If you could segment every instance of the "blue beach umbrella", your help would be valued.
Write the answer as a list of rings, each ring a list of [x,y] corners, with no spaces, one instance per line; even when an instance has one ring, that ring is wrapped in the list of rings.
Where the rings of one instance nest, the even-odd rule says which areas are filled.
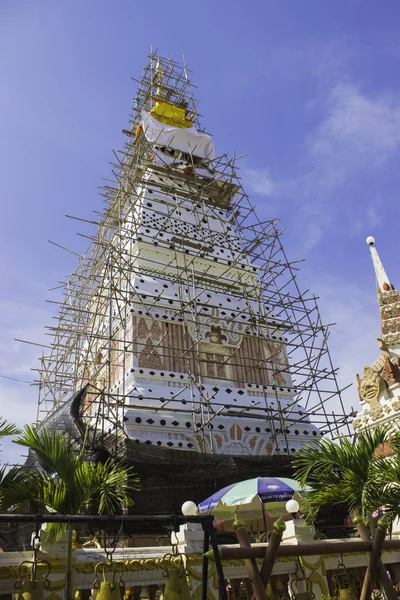
[[[198,509],[199,513],[211,513],[215,515],[216,519],[227,520],[236,516],[245,519],[259,518],[264,512],[267,517],[276,517],[286,514],[285,505],[287,501],[293,498],[300,502],[301,491],[305,491],[309,487],[304,488],[295,480],[289,478],[259,477],[232,484],[216,492],[199,504]]]

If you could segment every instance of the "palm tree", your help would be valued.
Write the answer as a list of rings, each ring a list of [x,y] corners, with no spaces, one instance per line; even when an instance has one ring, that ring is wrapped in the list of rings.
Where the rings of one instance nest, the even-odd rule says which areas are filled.
[[[391,459],[382,456],[379,450],[385,445],[400,448],[399,436],[392,429],[380,427],[373,430],[360,433],[354,442],[344,436],[335,441],[323,439],[299,451],[293,463],[295,471],[294,476],[302,484],[311,488],[303,497],[302,508],[307,522],[312,523],[321,509],[346,502],[349,512],[359,515],[363,520],[370,519],[373,512],[388,503],[392,492],[391,484],[397,482],[396,492],[400,501],[400,459],[398,451],[394,465]],[[391,502],[391,510],[395,509],[394,502]],[[400,510],[400,502],[397,506],[397,514]]]
[[[0,506],[2,499],[3,492],[10,484],[17,483],[20,479],[19,468],[17,467],[11,468],[9,469],[7,464],[0,467]],[[10,436],[16,435],[20,433],[20,431],[14,424],[10,423],[5,419],[1,417],[0,422],[0,441],[4,438]],[[0,450],[1,453],[1,447]]]
[[[390,442],[385,445],[385,451],[380,454],[379,460],[374,460],[374,473],[373,471],[374,484],[378,490],[382,505],[392,524],[396,518],[400,520],[400,431],[391,434]]]
[[[28,448],[36,454],[40,464],[39,468],[25,467],[15,468],[12,477],[8,477],[10,472],[4,477],[9,479],[0,488],[0,512],[10,511],[15,512],[78,514],[82,512],[93,514],[122,514],[126,508],[133,505],[132,492],[138,489],[138,479],[131,468],[109,459],[104,462],[87,462],[85,455],[85,444],[81,449],[66,435],[57,431],[48,432],[44,429],[39,431],[26,425],[23,434],[14,442]],[[66,600],[72,600],[72,530],[69,528],[66,582]],[[45,537],[47,541],[56,541],[66,529],[66,525],[52,523],[47,526]],[[17,432],[9,427],[2,428],[10,434]]]
[[[28,448],[36,454],[40,464],[39,468],[21,467],[17,470],[18,478],[7,486],[0,495],[0,511],[11,511],[16,513],[29,512],[43,514],[54,512],[62,514],[78,514],[83,512],[91,514],[122,514],[125,509],[133,505],[132,493],[138,489],[138,480],[131,468],[109,459],[104,462],[93,463],[86,460],[84,447],[80,448],[66,435],[57,431],[48,432],[44,429],[39,431],[26,425],[23,434],[14,442]],[[54,525],[48,526],[47,535],[50,540],[56,539],[65,528]]]

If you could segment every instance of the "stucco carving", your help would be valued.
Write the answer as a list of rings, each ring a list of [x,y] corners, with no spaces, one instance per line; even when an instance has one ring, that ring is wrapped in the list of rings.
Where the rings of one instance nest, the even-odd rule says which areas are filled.
[[[359,394],[361,399],[369,403],[372,409],[376,408],[379,404],[379,398],[387,386],[391,386],[400,382],[400,375],[399,358],[396,354],[392,353],[383,339],[378,338],[377,342],[381,352],[377,360],[368,367],[364,367],[363,379],[357,373],[357,378]]]
[[[382,371],[382,377],[386,382],[388,386],[394,385],[400,381],[400,371],[399,366],[392,361],[389,356],[386,355],[384,365]]]
[[[358,387],[360,398],[370,404],[371,408],[377,407],[379,403],[379,399],[385,387],[385,383],[382,377],[370,367],[365,367],[362,380],[357,373]]]

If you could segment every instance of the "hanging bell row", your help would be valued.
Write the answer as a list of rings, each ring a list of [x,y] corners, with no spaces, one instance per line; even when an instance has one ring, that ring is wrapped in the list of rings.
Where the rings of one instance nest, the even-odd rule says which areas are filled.
[[[50,582],[48,578],[51,568],[49,562],[45,560],[35,560],[31,561],[23,561],[17,566],[17,573],[18,579],[14,586],[17,591],[16,596],[16,600],[44,600],[45,596],[44,591],[50,586]],[[31,566],[31,574],[29,579],[23,579],[22,572],[23,568],[29,565]],[[38,567],[45,567],[45,572],[44,577],[40,577],[37,572]]]

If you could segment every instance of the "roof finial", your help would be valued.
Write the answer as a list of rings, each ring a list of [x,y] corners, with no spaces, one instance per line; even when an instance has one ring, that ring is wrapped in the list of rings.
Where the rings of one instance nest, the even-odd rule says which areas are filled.
[[[367,244],[369,245],[373,264],[376,276],[378,287],[378,293],[385,291],[389,291],[394,289],[390,282],[388,277],[375,246],[375,239],[370,235],[366,240]]]

